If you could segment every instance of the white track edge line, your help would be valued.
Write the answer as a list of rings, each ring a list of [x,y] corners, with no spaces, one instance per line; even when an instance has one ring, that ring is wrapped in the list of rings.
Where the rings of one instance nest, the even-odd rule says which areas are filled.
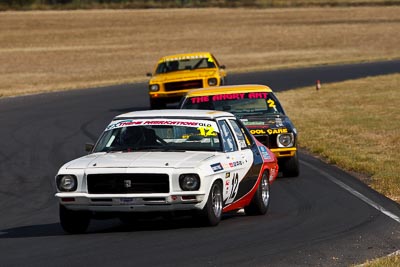
[[[366,203],[379,211],[387,216],[400,223],[400,217],[387,210],[378,204],[368,198],[352,188],[326,172],[319,169],[315,167],[311,164],[301,160],[300,162],[305,165],[313,169],[321,174],[327,178],[331,181],[344,189],[358,198]]]

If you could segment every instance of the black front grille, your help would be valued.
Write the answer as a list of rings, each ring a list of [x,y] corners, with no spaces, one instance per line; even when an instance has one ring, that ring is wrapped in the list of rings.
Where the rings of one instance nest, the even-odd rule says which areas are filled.
[[[110,194],[133,193],[169,193],[169,180],[167,174],[136,174],[93,174],[87,175],[88,192],[92,194]]]
[[[184,90],[187,89],[201,88],[203,87],[203,83],[202,80],[191,80],[187,81],[177,82],[166,83],[164,84],[165,90],[166,91]]]
[[[277,140],[276,142],[277,135],[275,134],[271,134],[273,135],[254,135],[257,140],[269,148],[277,148]]]

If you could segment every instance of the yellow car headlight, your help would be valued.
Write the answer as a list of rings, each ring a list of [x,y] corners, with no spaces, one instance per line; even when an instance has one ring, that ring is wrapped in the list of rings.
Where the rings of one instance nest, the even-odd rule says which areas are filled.
[[[211,86],[216,86],[218,81],[217,82],[217,78],[209,78],[208,81],[208,85]]]
[[[152,92],[156,92],[159,91],[159,85],[157,84],[153,84],[149,86],[149,90]]]

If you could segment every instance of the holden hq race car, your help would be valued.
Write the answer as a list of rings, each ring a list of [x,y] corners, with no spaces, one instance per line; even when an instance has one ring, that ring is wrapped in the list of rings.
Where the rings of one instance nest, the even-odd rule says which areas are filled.
[[[226,111],[232,113],[240,119],[257,139],[271,150],[277,156],[282,175],[288,177],[294,177],[299,175],[299,164],[297,148],[297,130],[289,118],[285,113],[278,99],[270,88],[264,85],[239,85],[235,86],[229,86],[213,87],[202,89],[190,90],[180,103],[180,108],[185,109],[209,109]]]
[[[149,88],[150,104],[152,109],[156,109],[165,108],[167,103],[171,103],[178,102],[186,93],[190,89],[207,87],[212,86],[218,86],[226,84],[226,74],[224,65],[220,65],[214,56],[208,52],[198,52],[200,53],[179,54],[162,57],[158,62],[152,74],[147,72],[147,76],[151,77],[149,84]]]
[[[218,111],[194,110],[169,110],[137,111],[116,116],[105,129],[95,145],[87,145],[89,154],[69,162],[61,167],[55,178],[57,190],[56,196],[59,201],[59,213],[61,226],[67,233],[82,233],[86,231],[92,218],[100,218],[117,217],[124,221],[132,222],[141,215],[181,213],[198,217],[204,225],[217,225],[220,221],[223,212],[234,211],[244,208],[245,213],[249,215],[261,215],[266,213],[270,202],[270,184],[275,180],[279,170],[276,157],[270,150],[255,139],[241,122],[230,113]]]

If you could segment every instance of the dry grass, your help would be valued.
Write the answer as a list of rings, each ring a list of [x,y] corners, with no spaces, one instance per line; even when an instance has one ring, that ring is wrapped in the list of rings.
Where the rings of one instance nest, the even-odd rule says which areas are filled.
[[[265,6],[291,7],[296,6],[352,6],[375,5],[394,5],[399,3],[399,0],[257,0],[255,1],[258,5]]]
[[[400,266],[400,251],[398,251],[394,253],[393,254],[386,257],[381,258],[373,260],[367,261],[366,263],[358,265],[351,265],[354,267],[396,267]]]
[[[388,7],[334,8],[238,9],[111,10],[72,11],[0,12],[0,96],[5,96],[73,88],[93,87],[103,85],[133,82],[146,80],[145,73],[151,71],[159,57],[169,54],[196,51],[212,51],[230,72],[345,62],[364,61],[382,59],[400,58],[398,43],[400,36],[400,6]]]
[[[279,93],[277,93],[287,112],[300,132],[299,142],[300,146],[305,147],[312,152],[322,155],[330,162],[350,171],[365,174],[364,181],[376,190],[400,203],[400,166],[398,162],[398,152],[400,148],[400,91],[398,87],[400,83],[400,74],[396,74],[323,85],[319,92],[312,88],[305,88]]]

